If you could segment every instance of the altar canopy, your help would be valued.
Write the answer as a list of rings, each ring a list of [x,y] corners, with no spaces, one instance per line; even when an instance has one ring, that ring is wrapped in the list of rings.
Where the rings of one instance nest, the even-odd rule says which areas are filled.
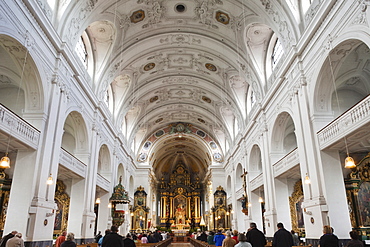
[[[201,205],[203,200],[201,196],[203,193],[203,189],[198,178],[195,174],[191,176],[186,166],[181,162],[179,162],[171,173],[167,174],[163,173],[158,189],[160,196],[160,222],[161,226],[179,230],[197,227],[199,225],[201,217]]]

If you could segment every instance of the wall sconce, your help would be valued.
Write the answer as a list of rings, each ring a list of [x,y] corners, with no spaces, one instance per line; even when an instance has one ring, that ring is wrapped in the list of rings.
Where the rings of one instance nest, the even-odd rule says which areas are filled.
[[[304,213],[308,215],[312,215],[312,212],[307,210],[308,209],[304,208]]]
[[[53,180],[51,172],[46,182],[48,186],[49,185],[52,185],[53,184]]]
[[[311,183],[310,178],[308,175],[308,173],[306,173],[305,180],[305,184],[310,184]]]
[[[109,203],[108,206],[108,208],[112,208],[112,203]]]
[[[250,207],[252,206],[252,203],[250,202],[249,201],[247,206]]]
[[[100,204],[101,202],[100,198],[98,197],[95,202],[96,204]]]
[[[259,197],[259,201],[258,199],[259,203],[263,203],[264,201],[262,197]]]

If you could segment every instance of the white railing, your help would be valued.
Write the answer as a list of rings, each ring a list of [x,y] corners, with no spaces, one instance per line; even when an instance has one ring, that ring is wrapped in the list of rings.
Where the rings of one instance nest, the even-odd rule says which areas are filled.
[[[250,185],[251,191],[252,191],[259,187],[263,185],[263,174],[261,173],[258,175],[250,181]]]
[[[109,191],[110,187],[110,182],[100,174],[98,172],[97,177],[97,183],[96,181],[97,186],[98,186],[103,189],[107,191],[108,193],[110,190]]]
[[[9,136],[18,140],[22,142],[32,148],[37,149],[39,141],[40,135],[40,131],[35,128],[26,121],[21,118],[10,110],[4,106],[0,104],[0,129],[5,132],[9,134]]]
[[[236,192],[235,194],[236,198],[239,198],[243,196],[244,192],[243,187],[241,188],[239,188]]]
[[[284,173],[298,164],[299,164],[299,156],[298,149],[296,148],[293,150],[273,165],[274,178]]]
[[[61,147],[60,153],[59,164],[72,171],[83,178],[87,177],[86,176],[86,173],[87,167],[84,163],[62,148]]]
[[[321,150],[331,145],[337,141],[343,138],[352,131],[357,129],[370,122],[370,95],[364,99],[347,111],[340,116],[318,132],[318,137],[319,145]]]

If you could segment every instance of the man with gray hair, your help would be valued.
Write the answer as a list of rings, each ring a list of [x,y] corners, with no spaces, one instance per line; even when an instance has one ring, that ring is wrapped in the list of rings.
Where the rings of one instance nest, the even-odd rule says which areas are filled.
[[[21,233],[17,233],[16,235],[15,233],[15,236],[7,241],[5,246],[8,247],[24,247],[24,240],[22,239],[22,235]]]
[[[17,233],[17,231],[13,231],[11,232],[2,238],[0,243],[0,247],[4,247],[6,246],[6,242],[10,239],[14,237]]]
[[[234,247],[236,245],[236,241],[230,236],[232,235],[231,231],[227,230],[229,231],[226,231],[226,237],[223,241],[222,243],[222,247]]]

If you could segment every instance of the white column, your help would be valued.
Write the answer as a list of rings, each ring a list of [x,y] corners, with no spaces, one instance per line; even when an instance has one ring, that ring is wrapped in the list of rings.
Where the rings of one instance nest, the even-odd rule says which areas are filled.
[[[338,238],[343,239],[348,239],[348,234],[352,229],[348,207],[347,202],[346,191],[343,176],[342,166],[341,162],[340,157],[337,151],[331,152],[321,152],[322,161],[323,165],[323,174],[324,178],[323,180],[326,191],[326,200],[328,207],[328,218],[326,223],[333,227]],[[320,236],[319,232],[315,231],[315,236]]]
[[[251,212],[251,222],[255,222],[257,225],[258,226],[262,226],[262,213],[261,204],[259,201],[259,199],[260,195],[256,193],[252,192],[251,195],[251,199],[252,207],[250,208]]]
[[[63,130],[66,97],[57,84],[53,83],[49,91],[50,98],[45,100],[50,102],[46,111],[48,118],[43,125],[44,127],[41,133],[39,145],[37,152],[28,152],[18,151],[17,158],[14,169],[13,179],[7,213],[7,218],[12,219],[5,222],[4,232],[9,232],[15,229],[24,234],[24,239],[32,241],[50,239],[53,233],[55,213],[53,214],[55,207],[54,199],[55,181],[58,167],[59,155]],[[54,180],[54,184],[50,186],[45,183],[50,173],[52,173]]]
[[[322,226],[328,224],[327,217],[327,213],[328,207],[327,207],[323,192],[323,183],[324,179],[320,170],[321,164],[319,160],[317,151],[318,149],[315,140],[316,134],[313,130],[310,114],[308,107],[307,87],[306,85],[305,78],[301,77],[300,88],[295,91],[295,95],[293,99],[293,102],[296,107],[295,109],[297,117],[295,118],[297,143],[300,161],[301,176],[303,181],[303,188],[304,198],[303,207],[306,212],[304,215],[305,228],[306,232],[306,239],[318,239],[322,234]],[[307,173],[310,178],[311,182],[310,184],[305,184],[304,180]],[[348,212],[348,207],[344,210]],[[313,219],[314,223],[312,223],[311,218]],[[343,175],[340,176],[342,179]],[[344,186],[343,181],[342,184]]]
[[[276,229],[277,219],[276,213],[275,194],[275,186],[274,182],[275,182],[273,171],[270,158],[270,149],[268,143],[268,135],[267,137],[268,132],[265,128],[261,130],[263,143],[263,148],[261,148],[262,169],[265,187],[265,206],[266,212],[265,210],[266,233],[266,237],[273,237]],[[262,225],[259,226],[262,230]]]
[[[85,190],[85,179],[76,178],[72,179],[71,184],[66,185],[66,187],[70,187],[71,188],[70,195],[70,208],[68,218],[68,232],[73,232],[75,235],[75,239],[81,239],[82,237],[82,229],[83,219],[84,205],[85,205],[84,201],[85,197],[84,198]]]
[[[285,228],[287,229],[291,229],[291,220],[290,213],[289,198],[290,194],[289,196],[288,184],[287,179],[275,179],[275,185],[276,201],[277,221],[277,222],[281,222],[283,223]]]
[[[105,234],[103,234],[105,230],[110,228],[111,224],[112,223],[108,221],[108,218],[110,214],[110,208],[108,208],[110,193],[107,193],[103,195],[100,195],[100,201],[98,215],[97,230],[102,232],[103,236]]]

